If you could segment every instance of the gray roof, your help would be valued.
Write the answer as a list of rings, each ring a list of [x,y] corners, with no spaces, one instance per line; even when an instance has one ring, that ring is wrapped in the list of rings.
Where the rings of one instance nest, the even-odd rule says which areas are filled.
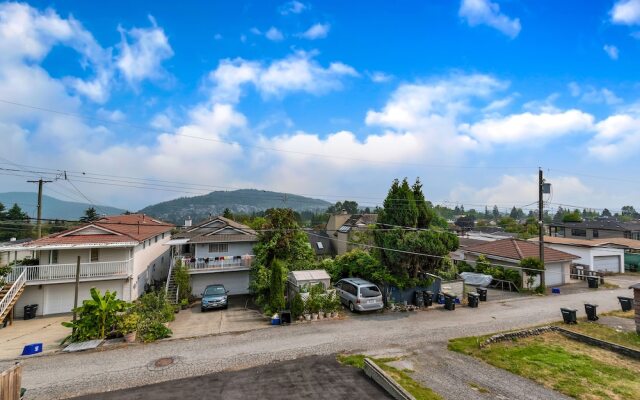
[[[173,235],[173,239],[188,239],[188,243],[208,243],[231,242],[257,242],[257,232],[245,225],[222,216],[218,216],[206,220],[194,226],[190,227],[185,231]],[[217,231],[221,231],[226,229],[232,229],[235,233],[214,233]],[[207,226],[216,222],[216,226]]]
[[[340,233],[345,233],[349,232],[352,228],[356,228],[365,227],[369,225],[377,223],[378,215],[376,214],[352,214],[348,219],[338,230]]]
[[[600,229],[605,230],[628,231],[640,231],[640,221],[625,222],[621,222],[611,218],[605,219],[591,220],[580,222],[553,222],[548,225],[553,226],[578,229]]]
[[[331,256],[336,255],[330,238],[326,232],[309,230],[305,230],[306,235],[307,233],[308,240],[312,248],[317,256]],[[318,245],[319,242],[322,245]]]

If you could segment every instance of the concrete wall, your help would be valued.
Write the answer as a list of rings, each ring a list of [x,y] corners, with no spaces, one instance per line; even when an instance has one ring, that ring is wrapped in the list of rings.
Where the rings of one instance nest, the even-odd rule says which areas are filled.
[[[233,271],[223,272],[205,273],[191,274],[191,278],[192,294],[197,297],[200,297],[207,285],[216,284],[223,284],[226,289],[230,291],[229,295],[248,294],[249,292],[249,273],[248,269],[243,271]]]
[[[253,242],[237,242],[235,243],[228,243],[228,252],[209,252],[209,243],[199,243],[195,245],[195,253],[194,257],[199,258],[205,258],[207,257],[212,258],[222,256],[232,256],[253,255],[253,246],[257,243]]]
[[[15,308],[15,317],[20,318],[24,317],[24,306],[34,304],[38,304],[38,309],[36,313],[37,316],[42,316],[44,305],[44,286],[27,286],[22,294],[16,303]]]

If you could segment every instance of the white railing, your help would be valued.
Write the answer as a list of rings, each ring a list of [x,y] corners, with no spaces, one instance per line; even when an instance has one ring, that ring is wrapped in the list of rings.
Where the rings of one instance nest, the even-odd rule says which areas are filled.
[[[169,295],[168,294],[168,293],[170,282],[172,275],[172,271],[174,267],[174,260],[172,257],[170,264],[169,271],[168,269],[168,274],[165,286],[165,296]]]
[[[14,267],[12,273],[9,274],[8,278],[17,277],[22,271],[26,272],[26,282],[41,281],[72,280],[76,278],[77,265],[75,264],[55,264],[28,266],[22,266]],[[80,263],[80,279],[108,277],[113,276],[126,276],[130,274],[130,267],[132,260],[130,259],[125,261],[96,262],[84,263]]]
[[[220,260],[199,258],[192,262],[190,259],[186,258],[182,260],[182,264],[192,271],[199,270],[216,270],[243,267],[250,268],[253,256],[237,256],[227,260]]]
[[[14,281],[11,287],[2,300],[0,300],[0,317],[3,316],[11,304],[14,298],[22,287],[26,282],[26,271],[22,271]]]

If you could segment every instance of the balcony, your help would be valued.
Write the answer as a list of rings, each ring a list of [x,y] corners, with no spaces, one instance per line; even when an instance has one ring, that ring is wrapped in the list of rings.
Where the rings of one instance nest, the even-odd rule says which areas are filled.
[[[49,264],[47,265],[23,266],[13,267],[13,271],[8,275],[7,280],[10,282],[18,278],[21,273],[26,270],[26,281],[27,285],[31,284],[56,283],[63,281],[74,281],[76,277],[77,264]],[[108,278],[127,278],[131,273],[132,259],[122,261],[98,262],[80,263],[80,280],[98,280]]]
[[[229,257],[230,259],[219,260],[202,258],[195,259],[195,261],[191,258],[186,257],[182,258],[176,258],[176,260],[181,260],[182,265],[186,266],[190,273],[207,272],[216,272],[228,270],[235,270],[250,269],[253,256],[246,255],[242,256]]]

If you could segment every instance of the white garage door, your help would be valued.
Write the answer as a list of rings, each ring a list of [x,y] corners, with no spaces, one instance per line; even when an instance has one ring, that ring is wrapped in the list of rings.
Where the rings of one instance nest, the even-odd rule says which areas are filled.
[[[232,272],[225,272],[205,274],[192,274],[191,278],[192,290],[192,294],[199,297],[206,287],[206,286],[214,284],[223,284],[231,295],[245,294],[249,294],[249,271],[236,271]]]
[[[620,272],[620,257],[616,256],[594,256],[594,271],[603,271]]]
[[[68,284],[44,285],[44,302],[43,315],[65,313],[71,313],[74,303],[75,284],[70,283]],[[97,281],[95,282],[88,282],[80,283],[79,287],[78,302],[79,306],[85,300],[90,298],[90,287],[96,287],[103,295],[106,290],[117,292],[117,297],[122,299],[123,291],[123,281]]]
[[[561,264],[547,264],[546,267],[545,279],[545,283],[547,287],[560,285],[564,284],[563,270]]]

